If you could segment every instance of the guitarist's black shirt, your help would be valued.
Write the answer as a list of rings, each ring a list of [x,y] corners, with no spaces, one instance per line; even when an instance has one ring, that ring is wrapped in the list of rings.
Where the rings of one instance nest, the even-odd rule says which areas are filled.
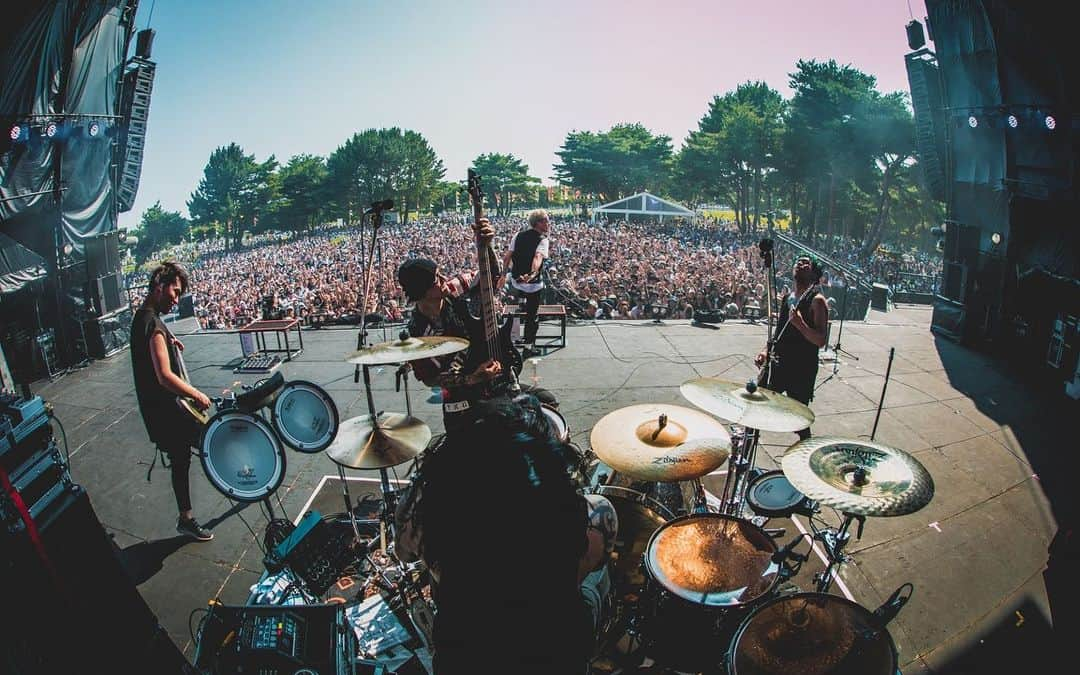
[[[174,347],[168,341],[171,334],[155,309],[142,307],[135,313],[131,327],[131,337],[130,348],[137,399],[142,417],[151,441],[159,445],[175,443],[185,423],[182,412],[176,403],[176,396],[158,382],[150,351],[150,344],[153,334],[159,332],[165,336],[168,346],[170,371],[179,375],[180,371]]]
[[[779,365],[787,371],[803,374],[811,371],[816,374],[818,363],[818,347],[803,336],[801,332],[788,324],[790,311],[790,303],[793,296],[789,295],[782,304],[779,311],[777,332],[781,335],[775,347]],[[819,292],[815,286],[812,291],[799,298],[797,309],[809,327],[816,328],[812,308],[812,302]]]

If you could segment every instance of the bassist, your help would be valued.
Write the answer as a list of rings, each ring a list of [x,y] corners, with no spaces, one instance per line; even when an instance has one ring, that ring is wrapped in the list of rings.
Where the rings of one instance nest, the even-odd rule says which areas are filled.
[[[807,406],[811,402],[818,366],[818,350],[825,346],[828,327],[828,312],[826,300],[818,285],[823,272],[819,262],[807,256],[800,256],[795,262],[793,272],[795,290],[780,302],[776,342],[774,348],[775,362],[769,370],[769,380],[763,385],[772,391],[785,394]],[[797,432],[801,440],[809,438],[811,434],[809,428]],[[759,353],[755,361],[759,367],[764,364],[766,352]]]
[[[191,461],[191,447],[198,444],[198,429],[195,420],[178,405],[178,397],[185,397],[200,411],[208,410],[210,399],[184,379],[181,358],[183,344],[169,331],[160,316],[170,311],[189,287],[189,278],[185,269],[176,262],[168,261],[159,265],[150,275],[147,295],[132,319],[130,348],[135,387],[139,408],[150,439],[169,462],[172,486],[179,514],[176,527],[178,532],[200,541],[209,541],[214,535],[193,518],[189,484],[189,469]]]

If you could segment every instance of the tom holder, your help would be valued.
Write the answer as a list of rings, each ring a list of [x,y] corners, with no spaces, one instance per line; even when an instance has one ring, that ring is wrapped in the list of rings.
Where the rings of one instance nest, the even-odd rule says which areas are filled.
[[[833,528],[828,528],[815,533],[815,538],[822,542],[828,558],[828,565],[824,571],[815,575],[814,579],[817,584],[817,591],[823,593],[828,592],[837,574],[840,565],[850,561],[850,556],[842,552],[850,540],[850,527],[853,522],[857,522],[856,539],[861,539],[866,519],[865,515],[843,512],[844,519],[839,529]]]

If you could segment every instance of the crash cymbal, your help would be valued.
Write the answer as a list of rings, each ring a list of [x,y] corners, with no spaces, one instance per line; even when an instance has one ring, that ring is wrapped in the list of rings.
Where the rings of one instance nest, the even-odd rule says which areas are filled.
[[[379,365],[392,364],[426,358],[439,357],[458,352],[468,348],[470,342],[465,338],[446,336],[427,336],[425,337],[406,337],[402,339],[376,344],[349,354],[345,360],[348,363],[363,365]]]
[[[723,423],[694,409],[668,404],[641,404],[622,408],[607,414],[596,423],[591,432],[590,441],[593,453],[613,469],[640,480],[664,482],[689,480],[709,473],[721,465],[730,456],[731,442],[730,435]]]
[[[414,458],[424,450],[432,435],[429,426],[418,419],[401,413],[383,412],[378,415],[376,425],[372,424],[371,415],[366,414],[348,419],[341,423],[335,440],[325,450],[332,461],[347,468],[358,469],[376,469],[393,467]]]
[[[931,476],[919,461],[905,451],[873,442],[835,437],[812,437],[789,447],[781,461],[784,474],[796,488],[812,499],[847,513],[871,516],[897,516],[913,513],[929,503],[934,493],[934,484]]]
[[[728,670],[734,675],[754,674],[766,675],[790,673],[844,675],[891,675],[896,672],[895,647],[889,634],[875,618],[872,612],[844,598],[820,593],[797,593],[771,600],[747,618],[739,629],[732,646],[733,662]]]
[[[715,378],[701,378],[684,382],[679,389],[684,397],[696,406],[732,423],[754,429],[781,432],[792,432],[807,428],[814,420],[814,414],[808,407],[796,400],[749,383],[723,380]]]

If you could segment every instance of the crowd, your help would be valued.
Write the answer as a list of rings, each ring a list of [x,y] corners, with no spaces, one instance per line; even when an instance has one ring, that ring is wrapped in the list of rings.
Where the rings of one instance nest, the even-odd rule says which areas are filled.
[[[362,313],[400,321],[407,305],[395,278],[396,266],[409,257],[425,257],[438,261],[446,274],[476,267],[476,249],[471,227],[461,215],[448,215],[405,224],[386,224],[379,229],[365,304],[362,276],[370,249],[370,229],[331,227],[297,238],[269,234],[247,240],[241,251],[228,251],[222,240],[188,244],[158,254],[187,262],[191,270],[196,315],[204,329],[236,328],[263,316],[265,311],[314,323],[358,323]],[[765,311],[766,293],[759,234],[745,235],[729,224],[585,222],[556,218],[552,231],[551,256],[545,270],[547,301],[565,304],[572,315],[590,319],[692,319],[696,311],[719,311],[731,316],[753,316]],[[828,253],[873,280],[882,280],[900,290],[924,290],[911,286],[936,282],[941,263],[924,254],[876,254],[868,261],[858,259],[855,242],[836,241]],[[778,292],[785,292],[796,250],[779,242],[774,247]],[[504,251],[514,233],[526,227],[525,218],[494,219],[497,251]],[[851,283],[833,272],[833,284]]]

